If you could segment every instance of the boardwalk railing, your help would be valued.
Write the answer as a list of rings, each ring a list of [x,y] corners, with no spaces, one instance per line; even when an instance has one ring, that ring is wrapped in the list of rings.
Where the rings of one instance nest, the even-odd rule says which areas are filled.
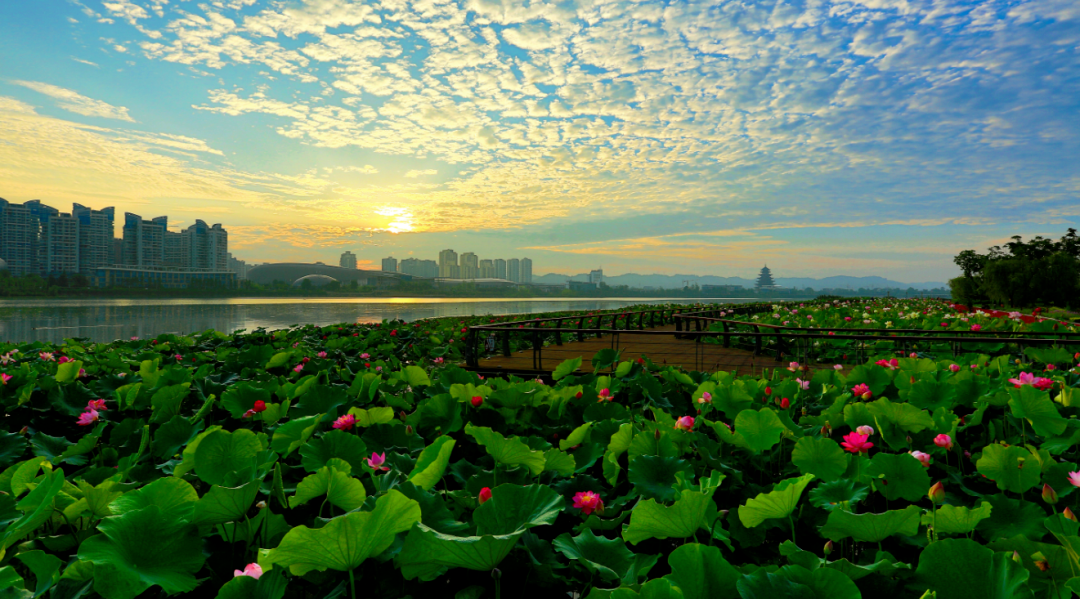
[[[753,350],[756,355],[772,354],[777,361],[790,358],[809,363],[816,361],[822,352],[822,348],[841,342],[851,341],[854,356],[849,354],[849,363],[861,363],[872,352],[875,356],[892,350],[905,355],[909,353],[949,353],[954,356],[969,351],[988,351],[995,354],[1013,346],[1019,352],[1026,347],[1064,346],[1080,350],[1080,333],[1065,331],[1036,332],[1030,331],[965,331],[883,328],[862,329],[819,327],[794,327],[766,324],[720,317],[721,310],[710,309],[679,314],[676,318],[676,330],[681,331],[711,331],[723,333],[722,344],[726,347],[740,347]]]

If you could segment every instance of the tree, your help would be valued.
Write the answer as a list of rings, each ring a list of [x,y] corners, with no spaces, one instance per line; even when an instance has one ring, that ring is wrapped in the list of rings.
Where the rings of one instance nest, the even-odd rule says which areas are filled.
[[[963,250],[953,259],[965,275],[949,282],[954,300],[969,304],[985,297],[993,301],[1015,306],[1025,306],[1042,303],[1064,306],[1076,302],[1080,294],[1080,240],[1075,229],[1071,229],[1057,241],[1037,236],[1025,242],[1021,236],[1014,236],[1003,246],[992,246],[984,256],[971,250]]]

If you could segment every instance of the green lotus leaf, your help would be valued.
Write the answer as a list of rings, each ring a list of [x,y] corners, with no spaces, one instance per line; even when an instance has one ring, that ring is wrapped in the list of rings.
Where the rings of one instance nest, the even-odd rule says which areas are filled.
[[[580,445],[590,439],[589,432],[594,422],[589,421],[575,428],[566,438],[559,441],[559,449],[564,451],[574,447]]]
[[[432,384],[426,371],[422,368],[418,366],[408,366],[403,369],[404,378],[411,387],[429,386]]]
[[[69,383],[75,381],[78,377],[80,371],[83,367],[83,362],[77,360],[75,361],[67,362],[58,366],[57,373],[54,379],[59,383]]]
[[[439,436],[422,451],[413,470],[409,476],[409,481],[425,490],[430,490],[440,481],[449,463],[451,453],[456,441],[448,436]]]
[[[461,537],[441,533],[421,523],[417,523],[409,533],[402,549],[395,560],[403,576],[409,580],[418,578],[423,581],[434,580],[449,568],[458,567],[480,571],[489,571],[495,568],[509,553],[517,543],[524,531],[503,535],[492,535]]]
[[[982,502],[979,507],[974,509],[961,506],[942,505],[937,508],[936,521],[934,513],[929,512],[922,515],[922,524],[928,526],[936,526],[937,534],[966,534],[974,531],[979,523],[991,515],[992,505],[987,502]]]
[[[241,519],[252,505],[259,492],[259,481],[252,481],[242,486],[234,488],[228,488],[217,485],[213,485],[208,493],[201,498],[195,503],[194,510],[193,522],[197,524],[220,524]]]
[[[473,512],[473,519],[477,526],[477,535],[505,535],[526,530],[536,526],[552,524],[565,505],[565,500],[555,491],[546,485],[536,485],[524,486],[509,484],[504,484],[492,489],[492,497]]]
[[[1031,385],[1024,385],[1017,388],[1009,389],[1009,405],[1014,416],[1028,421],[1037,435],[1047,437],[1061,435],[1067,429],[1067,420],[1063,418],[1046,391],[1042,391]]]
[[[15,432],[10,432],[0,431],[0,469],[6,468],[11,464],[15,462],[24,454],[27,447],[26,437]]]
[[[359,480],[350,476],[351,468],[347,462],[332,457],[327,466],[321,468],[313,474],[307,476],[297,484],[295,494],[289,501],[290,507],[294,508],[318,497],[325,495],[330,503],[348,512],[362,506],[367,496],[363,483]]]
[[[78,559],[94,563],[94,590],[107,599],[132,599],[153,586],[159,586],[168,593],[191,592],[198,584],[194,574],[200,570],[205,559],[202,550],[202,540],[197,530],[186,521],[162,512],[155,504],[102,520],[98,527],[102,534],[87,539],[79,546]]]
[[[517,437],[507,438],[487,427],[479,427],[468,424],[465,428],[465,432],[476,440],[497,462],[510,467],[519,466],[527,467],[534,476],[538,475],[544,470],[545,460],[543,452],[533,450]]]
[[[220,405],[227,410],[233,418],[242,418],[247,411],[253,408],[257,401],[262,401],[267,404],[272,403],[273,397],[271,390],[254,383],[245,381],[231,386],[222,394]]]
[[[1008,497],[1002,494],[984,497],[984,501],[990,504],[992,509],[988,518],[981,520],[976,527],[982,537],[990,542],[999,539],[1010,539],[1021,535],[1033,540],[1039,540],[1045,533],[1042,523],[1045,513],[1044,509],[1037,504],[1019,499]]]
[[[258,580],[248,576],[240,576],[232,578],[222,586],[215,599],[282,599],[285,594],[288,581],[283,575],[280,569],[271,569],[265,571]]]
[[[867,384],[874,396],[880,396],[891,383],[893,379],[883,367],[876,365],[861,365],[853,368],[851,372],[846,378],[846,383],[849,388],[859,384]]]
[[[734,567],[723,558],[719,548],[695,543],[688,543],[680,546],[670,553],[667,560],[672,572],[665,577],[681,589],[684,599],[711,599],[717,597],[733,597],[737,594],[736,585],[741,575]]]
[[[153,412],[149,422],[154,423],[164,423],[178,415],[183,401],[189,395],[191,383],[184,383],[176,385],[172,385],[156,390],[151,398],[151,404],[153,408]]]
[[[315,431],[319,424],[321,416],[314,415],[300,418],[291,419],[278,427],[274,432],[271,442],[271,448],[284,458],[304,444]]]
[[[787,518],[794,510],[804,490],[815,477],[811,474],[807,474],[800,477],[787,479],[778,483],[770,493],[760,493],[739,509],[739,518],[744,527],[751,528],[756,527],[768,519]]]
[[[749,449],[755,454],[769,449],[778,443],[786,428],[774,411],[768,408],[764,408],[759,411],[748,409],[739,412],[734,422],[734,429],[745,441]]]
[[[834,481],[821,483],[811,490],[808,495],[812,504],[827,511],[839,509],[851,510],[851,504],[860,502],[869,495],[869,488],[850,479],[842,479]]]
[[[8,525],[1,537],[0,554],[6,549],[49,520],[53,513],[54,507],[54,501],[64,486],[64,472],[58,469],[48,474],[24,497],[16,505],[17,509],[24,514]]]
[[[944,539],[927,546],[920,555],[916,575],[918,581],[935,592],[937,599],[1012,599],[1027,598],[1033,596],[1026,583],[1030,575],[1023,565],[1014,561],[1009,553],[993,551],[969,539]]]
[[[178,415],[167,422],[157,427],[152,439],[151,446],[152,455],[160,459],[167,459],[173,457],[201,431],[203,427],[202,423],[191,423],[188,419]]]
[[[795,445],[791,458],[792,462],[803,474],[811,474],[825,481],[833,481],[839,478],[848,469],[849,457],[839,444],[826,437],[803,437]]]
[[[590,530],[586,530],[576,537],[572,537],[569,533],[562,534],[553,541],[554,548],[571,560],[579,561],[591,573],[595,573],[602,579],[608,581],[623,580],[636,566],[636,556],[625,544],[622,539],[609,539],[598,537]],[[630,585],[637,581],[625,581]]]
[[[862,595],[852,580],[842,573],[834,569],[820,568],[812,571],[797,565],[789,565],[772,572],[760,569],[748,575],[742,575],[737,584],[738,590],[743,599],[861,599]]]
[[[202,439],[195,453],[195,473],[200,479],[210,484],[225,485],[238,475],[246,483],[253,474],[258,464],[258,457],[263,449],[258,437],[249,429],[239,429],[231,433],[223,430],[216,431]]]
[[[60,580],[60,569],[63,563],[59,558],[39,550],[19,552],[16,556],[35,576],[36,584],[33,597],[38,597],[42,595]]]
[[[871,542],[879,542],[895,534],[910,536],[917,534],[920,521],[921,510],[916,506],[909,506],[902,510],[892,510],[877,514],[870,513],[858,514],[840,510],[835,510],[830,513],[825,525],[820,528],[821,535],[834,541],[850,537],[858,541]]]
[[[544,452],[545,462],[545,472],[553,472],[563,476],[572,476],[577,468],[576,460],[574,456],[555,448],[552,448]]]
[[[664,539],[669,538],[687,538],[692,536],[698,528],[709,525],[705,518],[712,503],[711,494],[706,495],[695,491],[684,491],[672,506],[665,506],[651,499],[640,501],[631,512],[630,524],[623,526],[622,536],[628,542],[635,545],[650,538]]]
[[[270,551],[269,561],[278,565],[288,567],[292,575],[301,576],[313,570],[323,571],[327,569],[346,571],[354,569],[370,557],[380,554],[392,544],[396,535],[410,529],[421,517],[419,504],[395,490],[391,490],[376,501],[375,509],[370,512],[353,512],[333,519],[320,529],[311,529],[305,526],[297,526],[288,532],[277,547]]]
[[[932,484],[926,468],[913,456],[907,453],[899,454],[892,454],[881,452],[875,455],[870,461],[866,473],[873,480],[876,490],[890,501],[902,499],[912,502],[916,502],[925,497]]]
[[[1016,446],[1005,447],[998,444],[993,444],[984,448],[982,455],[976,464],[977,471],[995,482],[999,489],[1020,493],[1037,486],[1040,482],[1040,462],[1038,457],[1025,448]]]
[[[579,369],[582,363],[582,357],[578,357],[561,362],[552,373],[552,378],[557,381],[571,374]]]
[[[354,407],[349,409],[348,413],[353,415],[356,419],[356,425],[360,427],[365,428],[379,424],[386,424],[392,422],[396,416],[392,407],[375,407],[366,409],[362,408]]]
[[[656,499],[662,502],[672,501],[677,493],[674,487],[677,481],[676,475],[681,472],[685,474],[692,474],[692,466],[689,461],[671,457],[662,457],[650,455],[642,455],[632,459],[629,464],[628,477],[638,494],[647,499]]]
[[[366,444],[357,436],[342,430],[334,429],[319,437],[310,440],[298,448],[301,456],[301,463],[307,472],[314,472],[325,466],[328,460],[336,458],[346,461],[354,472],[362,471],[368,457]]]
[[[156,505],[166,518],[189,520],[192,516],[195,504],[198,500],[198,494],[191,484],[182,479],[174,477],[165,477],[154,481],[138,489],[126,493],[118,497],[107,506],[113,515],[118,515]]]

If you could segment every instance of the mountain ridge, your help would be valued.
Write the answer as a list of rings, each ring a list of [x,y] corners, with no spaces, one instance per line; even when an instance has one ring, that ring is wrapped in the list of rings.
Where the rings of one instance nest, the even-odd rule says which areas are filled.
[[[843,275],[836,275],[819,279],[806,277],[774,277],[776,284],[782,287],[792,288],[835,289],[847,288],[854,289],[906,289],[927,290],[937,288],[948,288],[945,282],[933,282],[904,283],[877,276],[858,277]],[[632,288],[653,287],[661,289],[680,289],[688,283],[692,285],[736,285],[749,288],[753,288],[756,280],[739,277],[725,277],[710,275],[672,275],[627,273],[622,275],[604,276],[604,282],[611,286],[626,285]],[[549,273],[533,277],[533,282],[543,284],[564,284],[568,279],[576,281],[588,281],[588,273],[569,275]]]

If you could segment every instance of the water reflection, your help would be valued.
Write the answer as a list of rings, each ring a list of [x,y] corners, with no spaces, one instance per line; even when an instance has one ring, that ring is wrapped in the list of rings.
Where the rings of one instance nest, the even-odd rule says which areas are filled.
[[[192,299],[172,300],[36,300],[0,301],[0,340],[18,342],[35,341],[60,342],[67,338],[82,337],[97,341],[108,341],[136,336],[145,338],[164,333],[189,333],[211,329],[226,332],[263,327],[272,330],[299,324],[327,325],[344,322],[376,322],[386,319],[414,320],[434,317],[536,313],[553,311],[614,309],[631,305],[667,301],[681,303],[746,303],[750,299],[666,300],[649,299],[559,300],[537,299],[521,300],[403,298],[382,298],[374,300],[244,298],[205,300]]]

